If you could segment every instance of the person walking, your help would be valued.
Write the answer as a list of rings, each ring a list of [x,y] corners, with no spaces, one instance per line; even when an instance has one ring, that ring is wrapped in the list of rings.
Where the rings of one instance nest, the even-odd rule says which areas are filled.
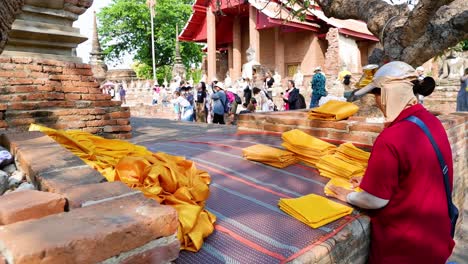
[[[457,112],[468,111],[468,68],[466,68],[464,72],[464,76],[460,79],[461,83],[459,92],[457,96],[457,103],[456,110]]]
[[[216,92],[212,95],[213,105],[213,111],[214,115],[213,119],[213,123],[218,124],[225,124],[224,117],[224,116],[226,112],[227,104],[228,104],[226,95],[224,91],[224,87],[223,83],[219,82],[217,82],[214,86]]]
[[[207,123],[207,111],[206,102],[207,98],[206,85],[204,82],[200,82],[197,88],[196,105],[197,122]]]
[[[355,183],[364,191],[358,193],[340,187],[330,186],[331,196],[364,209],[370,209],[371,223],[371,235],[369,264],[418,263],[441,264],[446,263],[454,247],[452,220],[453,205],[451,201],[451,194],[453,179],[453,164],[451,148],[445,129],[439,119],[419,104],[416,95],[435,88],[435,81],[429,77],[424,78],[423,82],[418,81],[414,68],[403,62],[394,61],[382,66],[376,73],[371,84],[355,92],[358,97],[372,92],[375,96],[376,105],[381,109],[389,124],[377,138],[374,144],[363,180],[355,179]],[[431,142],[431,136],[434,141],[434,146]]]
[[[311,99],[310,108],[314,108],[319,106],[319,102],[320,100],[323,96],[327,96],[326,85],[326,79],[325,75],[321,72],[321,67],[317,67],[314,71],[314,75],[312,81],[311,80],[312,95]]]

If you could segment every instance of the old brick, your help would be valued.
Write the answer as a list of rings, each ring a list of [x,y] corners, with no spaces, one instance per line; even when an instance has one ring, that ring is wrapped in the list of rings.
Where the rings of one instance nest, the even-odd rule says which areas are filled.
[[[45,85],[49,80],[48,78],[37,78],[33,79],[33,84]]]
[[[77,121],[73,122],[67,122],[66,124],[68,129],[80,129],[86,127],[86,122],[82,121]]]
[[[19,103],[15,102],[16,103],[11,103],[8,107],[9,110],[33,110],[38,108],[39,106],[35,103],[27,102],[23,102]]]
[[[273,124],[272,124],[267,123],[263,126],[265,131],[281,132],[285,132],[295,129],[297,128],[294,126],[281,125]]]
[[[62,73],[63,71],[63,67],[51,66],[43,66],[43,71],[49,73]]]
[[[91,69],[76,69],[65,68],[63,71],[64,74],[69,75],[77,75],[82,76],[80,75],[88,76],[92,76],[93,74],[91,70]]]
[[[337,132],[329,131],[328,134],[327,138],[332,139],[338,140],[344,142],[352,142],[367,145],[372,144],[372,136],[375,135],[375,136],[378,134],[367,132],[353,132],[349,133]]]
[[[86,87],[69,86],[68,86],[63,86],[62,90],[66,93],[88,93],[88,88]]]
[[[77,69],[91,69],[91,65],[87,64],[80,63],[76,63],[75,66]]]
[[[132,138],[132,133],[116,133],[118,134],[112,133],[114,134],[105,134],[105,137],[108,138],[115,139],[119,139],[123,140]]]
[[[28,64],[33,62],[32,58],[20,57],[13,57],[12,60],[13,63],[24,64]]]
[[[34,81],[36,80],[29,78],[16,78],[11,80],[7,83],[10,85],[30,85],[36,82]]]
[[[85,132],[91,133],[94,134],[98,134],[103,132],[103,128],[101,127],[88,127],[81,129]]]
[[[31,71],[40,72],[44,69],[43,68],[41,65],[25,65],[24,64],[23,69]]]
[[[93,87],[89,87],[89,93],[92,94],[102,94],[102,90],[99,88],[94,87],[93,89]]]
[[[49,76],[49,79],[53,80],[66,81],[80,81],[80,76],[76,75],[60,75],[54,74]]]
[[[1,140],[1,144],[11,151],[13,155],[16,155],[19,148],[44,148],[54,146],[57,144],[55,141],[41,132],[34,131],[32,132],[24,132],[20,133],[16,132],[12,132],[1,135],[0,140]]]
[[[75,64],[70,62],[60,61],[56,60],[44,59],[35,59],[35,62],[38,64],[45,65],[62,67],[73,68],[75,67]]]
[[[180,249],[180,242],[174,238],[175,239],[166,238],[162,238],[150,243],[154,243],[155,245],[141,252],[128,257],[122,260],[119,264],[148,264],[146,263],[157,264],[170,263],[178,258]]]
[[[106,126],[115,125],[118,123],[114,120],[94,120],[92,121],[85,122],[88,127],[101,127]]]
[[[0,57],[0,63],[10,63],[11,62],[11,58],[9,57]]]
[[[383,128],[384,128],[384,124],[380,124],[362,123],[355,123],[350,126],[350,131],[356,131],[369,132],[378,133],[382,132]]]
[[[142,195],[133,195],[128,197],[74,210],[67,213],[58,214],[31,221],[21,222],[6,226],[0,230],[0,242],[8,253],[7,261],[17,264],[34,263],[97,263],[146,244],[159,238],[173,235],[177,230],[178,224],[177,215],[174,209],[168,206],[161,206],[155,201],[146,198]],[[38,243],[30,243],[37,240],[37,238],[47,238]]]
[[[242,128],[251,129],[260,130],[264,130],[264,126],[263,123],[257,123],[253,121],[239,121],[238,124],[239,129],[244,129]]]
[[[113,119],[130,118],[131,115],[130,112],[112,112],[114,113],[109,113],[109,116]]]
[[[117,132],[128,132],[132,130],[132,127],[129,125],[122,125],[120,126],[117,125],[113,126],[105,126],[104,128],[104,132],[108,133]]]
[[[117,119],[119,120],[115,120],[117,125],[128,125],[130,124],[130,120],[128,119]]]
[[[0,77],[13,78],[25,78],[29,77],[29,73],[28,73],[24,71],[0,71]]]
[[[98,172],[90,167],[86,165],[80,166],[69,166],[65,168],[61,169],[53,170],[42,170],[45,172],[39,172],[36,176],[36,180],[40,186],[40,190],[45,191],[57,193],[66,193],[68,189],[78,186],[83,185],[94,184],[104,182],[105,178]]]
[[[61,194],[65,196],[68,201],[70,210],[71,209],[82,207],[82,206],[91,202],[101,201],[105,199],[108,200],[113,198],[117,198],[123,195],[128,195],[136,192],[123,183],[121,182],[105,182],[103,183],[82,185],[68,189]]]
[[[75,86],[84,87],[88,87],[95,88],[99,86],[100,85],[96,82],[86,82],[78,81],[74,81],[71,83]]]
[[[64,212],[66,200],[63,196],[56,194],[31,190],[24,190],[11,193],[0,197],[0,225],[6,225],[26,220],[42,218],[46,216]]]
[[[0,120],[0,128],[8,128],[9,127],[6,121],[2,120]]]
[[[16,69],[18,65],[17,64],[9,63],[1,63],[0,61],[0,69],[7,70],[12,70]],[[1,57],[0,59],[1,61]]]
[[[48,78],[48,74],[40,72],[32,72],[28,75],[32,78],[42,78],[40,79]]]
[[[65,97],[66,100],[73,100],[71,101],[79,100],[81,99],[82,95],[78,94],[66,94]]]

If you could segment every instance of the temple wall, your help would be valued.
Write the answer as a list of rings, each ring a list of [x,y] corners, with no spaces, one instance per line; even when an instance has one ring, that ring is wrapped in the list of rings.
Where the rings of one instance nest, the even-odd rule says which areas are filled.
[[[102,94],[98,84],[93,76],[90,65],[52,60],[1,56],[0,61],[0,129],[16,131],[26,131],[31,123],[37,123],[59,129],[77,129],[109,137],[120,138],[131,138],[130,113],[129,108],[121,107],[120,101],[111,101],[110,95]]]
[[[275,60],[275,33],[274,28],[269,28],[271,29],[260,30],[260,47],[261,45],[260,52],[260,61],[262,65],[273,72],[275,72],[274,71],[276,67]]]

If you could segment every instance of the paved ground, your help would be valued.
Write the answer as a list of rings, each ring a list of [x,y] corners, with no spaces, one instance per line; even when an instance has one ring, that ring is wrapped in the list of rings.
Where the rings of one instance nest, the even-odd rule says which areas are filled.
[[[138,144],[179,139],[185,139],[194,136],[203,135],[211,133],[218,134],[232,134],[237,131],[237,127],[233,126],[229,126],[209,124],[187,123],[165,119],[145,118],[134,118],[131,119],[134,130],[131,142]],[[465,200],[464,221],[462,225],[461,232],[458,233],[456,239],[457,245],[452,256],[448,261],[459,264],[468,264],[468,194]],[[468,184],[468,174],[466,181]]]

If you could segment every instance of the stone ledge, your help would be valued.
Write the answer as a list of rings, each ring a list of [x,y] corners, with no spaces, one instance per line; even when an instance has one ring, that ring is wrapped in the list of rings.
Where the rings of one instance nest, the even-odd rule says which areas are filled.
[[[61,195],[31,190],[24,190],[11,193],[0,197],[0,225],[6,225],[18,222],[32,219],[36,219],[55,214],[64,212],[66,200]]]
[[[314,263],[318,264],[341,263],[367,263],[370,241],[370,219],[366,216],[358,216],[355,220],[347,224],[345,228],[321,243],[313,246],[312,248],[288,263],[294,264],[299,263]]]
[[[141,247],[158,238],[172,236],[177,230],[178,224],[176,211],[168,206],[161,206],[155,201],[147,199],[142,195],[136,195],[74,210],[70,212],[58,214],[39,219],[11,224],[0,229],[0,252],[9,263],[21,264],[30,263],[97,263]],[[38,243],[30,243],[34,240]]]

